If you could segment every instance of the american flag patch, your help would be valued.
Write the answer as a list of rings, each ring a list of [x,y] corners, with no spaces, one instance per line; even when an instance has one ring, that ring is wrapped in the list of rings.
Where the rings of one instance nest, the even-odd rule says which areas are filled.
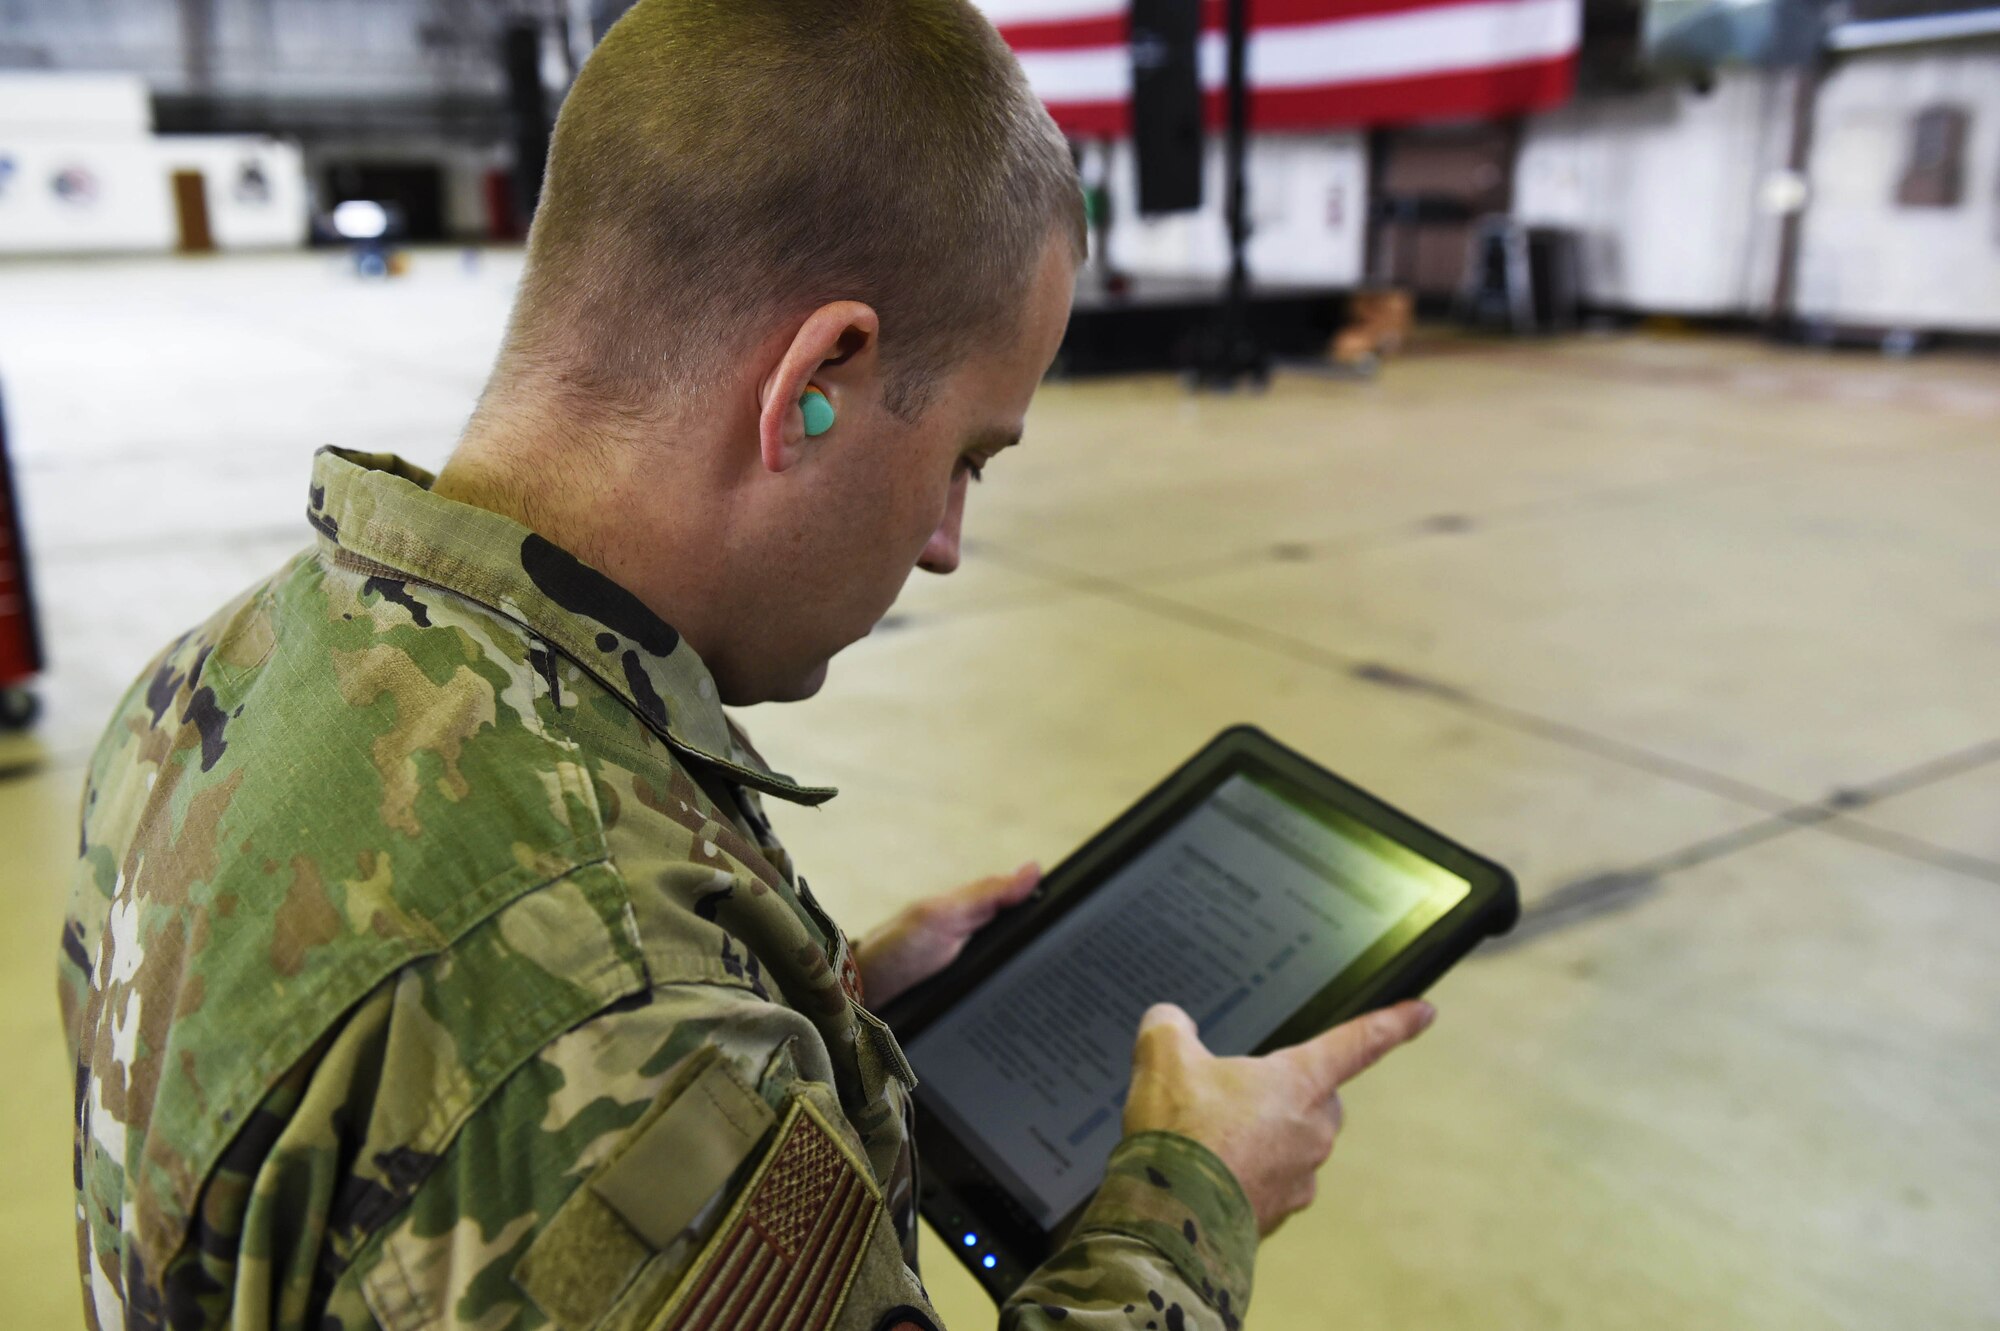
[[[782,1122],[776,1140],[654,1327],[663,1331],[819,1331],[831,1325],[847,1295],[882,1205],[868,1166],[856,1158],[810,1102],[798,1096]]]

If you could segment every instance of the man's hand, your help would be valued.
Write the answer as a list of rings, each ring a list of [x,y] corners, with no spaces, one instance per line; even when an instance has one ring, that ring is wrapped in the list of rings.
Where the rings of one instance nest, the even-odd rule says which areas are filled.
[[[857,942],[854,949],[865,1001],[876,1009],[914,985],[936,974],[958,956],[971,936],[1001,910],[1025,900],[1041,882],[1040,866],[1029,862],[1010,874],[983,878],[958,889],[912,904]]]
[[[1178,1133],[1205,1145],[1231,1169],[1251,1202],[1261,1235],[1269,1235],[1286,1217],[1310,1204],[1316,1192],[1315,1171],[1329,1156],[1342,1121],[1339,1087],[1429,1026],[1436,1015],[1430,1004],[1414,1000],[1361,1016],[1303,1043],[1259,1057],[1216,1058],[1203,1046],[1193,1020],[1178,1006],[1158,1003],[1143,1014],[1135,1046],[1133,1076],[1122,1122],[1126,1135],[1152,1130]]]

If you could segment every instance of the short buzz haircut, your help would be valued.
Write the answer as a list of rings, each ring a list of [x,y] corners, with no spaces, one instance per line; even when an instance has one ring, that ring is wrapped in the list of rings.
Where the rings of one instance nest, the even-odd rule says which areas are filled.
[[[849,298],[877,309],[889,409],[907,418],[922,412],[934,382],[982,342],[1014,336],[1033,274],[1053,235],[1082,255],[1085,217],[1073,157],[1006,44],[968,0],[638,0],[588,59],[561,107],[502,366],[543,365],[588,399],[628,413],[707,383],[773,319]]]

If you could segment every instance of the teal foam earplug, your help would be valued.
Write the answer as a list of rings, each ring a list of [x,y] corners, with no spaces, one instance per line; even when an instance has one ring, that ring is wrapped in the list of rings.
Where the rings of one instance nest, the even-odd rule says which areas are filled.
[[[822,391],[816,388],[808,388],[800,401],[804,420],[805,432],[808,437],[817,437],[827,432],[834,425],[835,411]]]

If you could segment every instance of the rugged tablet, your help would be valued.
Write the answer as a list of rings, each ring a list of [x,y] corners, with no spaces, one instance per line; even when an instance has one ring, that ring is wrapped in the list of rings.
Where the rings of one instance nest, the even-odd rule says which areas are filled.
[[[1228,729],[1047,876],[1034,898],[997,918],[945,972],[888,1005],[883,1015],[900,1039],[919,1078],[916,1133],[922,1166],[921,1210],[990,1292],[1003,1299],[1042,1259],[1088,1200],[1117,1141],[1138,1017],[1152,1002],[1175,1001],[1196,1020],[1205,1044],[1219,1056],[1258,1052],[1294,1043],[1362,1012],[1419,994],[1485,937],[1507,931],[1519,915],[1516,889],[1509,873],[1351,785],[1250,726]]]

